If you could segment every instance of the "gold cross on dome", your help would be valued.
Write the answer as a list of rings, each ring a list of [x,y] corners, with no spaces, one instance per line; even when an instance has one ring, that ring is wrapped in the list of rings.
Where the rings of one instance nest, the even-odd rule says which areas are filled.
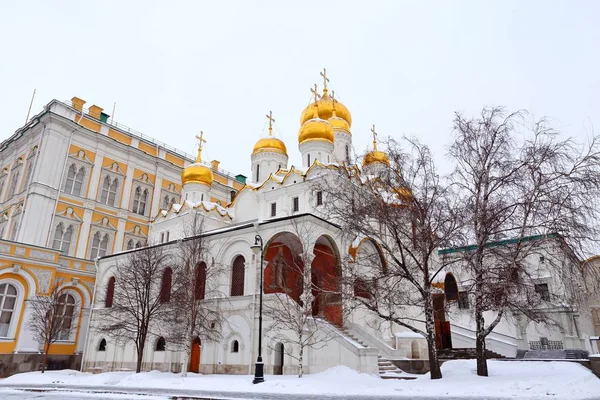
[[[268,113],[266,116],[269,121],[269,136],[272,136],[272,127],[275,120],[272,116],[272,111],[269,111],[269,115]]]
[[[327,88],[327,85],[329,81],[329,78],[327,78],[326,71],[325,67],[322,72],[320,72],[321,77],[323,78],[324,90],[328,89]]]
[[[318,100],[319,95],[317,90],[318,90],[317,84],[315,83],[313,88],[310,89],[312,94],[314,95],[314,98],[315,104]]]
[[[371,131],[373,135],[373,142],[374,150],[377,150],[377,133],[375,129],[375,125],[373,123],[371,130]]]
[[[197,163],[201,162],[201,154],[203,147],[203,143],[206,143],[206,141],[203,137],[203,131],[200,131],[200,136],[196,135],[195,137],[198,141],[198,149],[196,161]]]

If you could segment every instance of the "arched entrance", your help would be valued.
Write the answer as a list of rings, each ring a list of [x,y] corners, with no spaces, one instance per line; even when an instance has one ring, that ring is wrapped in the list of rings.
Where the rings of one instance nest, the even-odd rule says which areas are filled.
[[[189,368],[189,372],[199,373],[200,367],[201,345],[201,340],[197,337],[193,340],[192,345],[190,359]]]
[[[433,300],[434,318],[436,338],[436,347],[439,349],[445,349],[452,348],[451,331],[450,321],[446,321],[446,305],[448,302],[458,300],[458,286],[455,278],[452,273],[445,273],[444,282],[435,283],[432,285],[444,292],[433,294]]]
[[[275,345],[274,358],[274,364],[273,362],[274,367],[273,374],[276,375],[283,375],[284,355],[284,347],[283,343],[280,342]]]
[[[303,276],[304,266],[301,256],[303,252],[302,244],[296,235],[288,232],[283,232],[274,236],[267,244],[265,252],[265,257],[266,265],[264,273],[264,294],[277,293],[286,293],[299,304],[301,303],[300,299],[303,289]]]
[[[342,315],[342,305],[340,287],[341,270],[339,259],[339,252],[335,244],[332,239],[323,235],[316,240],[313,251],[314,259],[311,266],[311,278],[313,298],[313,315],[322,317],[335,325],[342,326],[343,322]]]

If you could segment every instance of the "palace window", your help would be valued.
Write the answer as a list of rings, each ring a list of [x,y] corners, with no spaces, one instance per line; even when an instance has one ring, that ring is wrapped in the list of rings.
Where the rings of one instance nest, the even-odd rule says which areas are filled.
[[[167,210],[169,209],[171,204],[170,199],[168,195],[166,195],[163,199],[162,209]]]
[[[5,284],[0,284],[0,337],[7,337],[9,332],[10,325],[15,308],[17,300],[17,289],[12,285],[8,283],[3,283]]]
[[[159,337],[159,338],[156,343],[155,350],[156,351],[165,351],[166,347],[166,342],[164,338],[165,337]]]
[[[132,210],[133,212],[141,215],[145,215],[145,212],[149,193],[147,188],[143,190],[138,186],[135,190],[134,195],[133,206]]]
[[[70,225],[65,229],[64,223],[60,222],[56,227],[53,241],[53,249],[61,250],[64,254],[69,255],[69,252],[73,237],[73,227],[74,226]]]
[[[93,237],[91,246],[91,250],[90,259],[94,259],[97,257],[102,257],[106,255],[108,246],[109,239],[109,235],[107,233],[101,234],[101,232],[96,232]]]
[[[292,202],[292,211],[294,212],[298,212],[299,210],[299,198],[297,197],[293,197]]]
[[[105,339],[103,337],[100,342],[98,347],[98,351],[101,352],[102,352],[106,351],[106,347],[107,343]]]
[[[172,276],[172,270],[169,266],[164,270],[161,284],[160,301],[162,303],[169,303],[171,294]]]
[[[76,164],[72,164],[68,170],[67,175],[63,189],[64,192],[70,194],[77,196],[81,196],[82,189],[86,171],[84,167],[80,167],[78,170]]]
[[[71,335],[72,327],[72,322],[75,306],[75,298],[70,294],[65,293],[60,295],[57,301],[58,305],[56,313],[56,318],[58,318],[59,330],[58,336],[58,340],[69,340]]]
[[[11,183],[8,194],[7,199],[10,199],[15,193],[18,186],[18,184],[20,172],[21,171],[17,170],[13,173],[11,180]]]
[[[539,294],[542,300],[546,301],[550,301],[550,297],[549,288],[547,283],[543,283],[541,284],[535,284],[534,288],[535,292]]]
[[[207,271],[207,267],[205,262],[200,262],[196,268],[195,275],[194,290],[195,296],[195,300],[202,300],[205,298],[206,278]]]
[[[245,265],[245,258],[241,255],[236,257],[233,263],[232,269],[231,282],[231,296],[244,296]]]
[[[100,203],[111,206],[115,206],[115,202],[117,190],[118,190],[119,182],[118,178],[111,179],[111,176],[106,176],[103,181],[100,199]]]
[[[458,308],[461,309],[469,309],[470,307],[468,295],[469,294],[465,291],[459,291],[458,298]]]

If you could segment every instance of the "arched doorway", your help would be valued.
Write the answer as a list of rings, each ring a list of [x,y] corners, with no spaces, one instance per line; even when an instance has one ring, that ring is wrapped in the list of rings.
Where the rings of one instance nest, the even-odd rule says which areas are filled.
[[[191,351],[189,368],[189,372],[199,373],[200,367],[201,345],[201,340],[197,336],[193,341]]]
[[[283,343],[280,342],[275,345],[274,358],[274,369],[273,374],[276,375],[283,375],[284,355],[284,347]]]
[[[311,278],[313,297],[313,315],[318,315],[335,325],[342,326],[343,322],[342,315],[342,306],[340,286],[341,271],[340,264],[339,252],[333,240],[327,236],[323,235],[316,240],[313,251],[314,259],[311,265]]]
[[[302,244],[297,236],[288,232],[282,232],[271,238],[265,247],[265,257],[266,265],[264,273],[264,294],[277,293],[286,293],[299,304],[301,304],[300,298],[303,290],[303,276],[304,266],[301,255],[303,254]]]

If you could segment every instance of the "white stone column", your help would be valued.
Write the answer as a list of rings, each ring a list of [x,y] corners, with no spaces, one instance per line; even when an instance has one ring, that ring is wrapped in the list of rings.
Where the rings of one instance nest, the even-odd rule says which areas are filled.
[[[132,182],[136,165],[130,161],[127,169],[126,176],[123,188],[123,191],[121,204],[120,208],[128,210],[129,208],[129,203],[132,187]]]
[[[119,215],[116,237],[115,236],[114,251],[115,253],[120,251],[123,250],[123,243],[127,216],[126,213],[120,212]]]
[[[156,216],[159,210],[161,201],[161,196],[162,178],[156,176],[154,189],[152,197],[152,203],[149,216],[152,217]]]
[[[100,177],[101,177],[102,163],[104,154],[101,152],[97,152],[95,156],[94,164],[90,178],[89,189],[87,198],[92,200],[96,200]]]
[[[92,216],[93,212],[91,208],[92,204],[86,204],[86,208],[84,212],[83,219],[81,226],[79,230],[79,238],[75,255],[79,258],[86,258],[86,251],[87,245],[89,238],[90,228],[92,220]]]

